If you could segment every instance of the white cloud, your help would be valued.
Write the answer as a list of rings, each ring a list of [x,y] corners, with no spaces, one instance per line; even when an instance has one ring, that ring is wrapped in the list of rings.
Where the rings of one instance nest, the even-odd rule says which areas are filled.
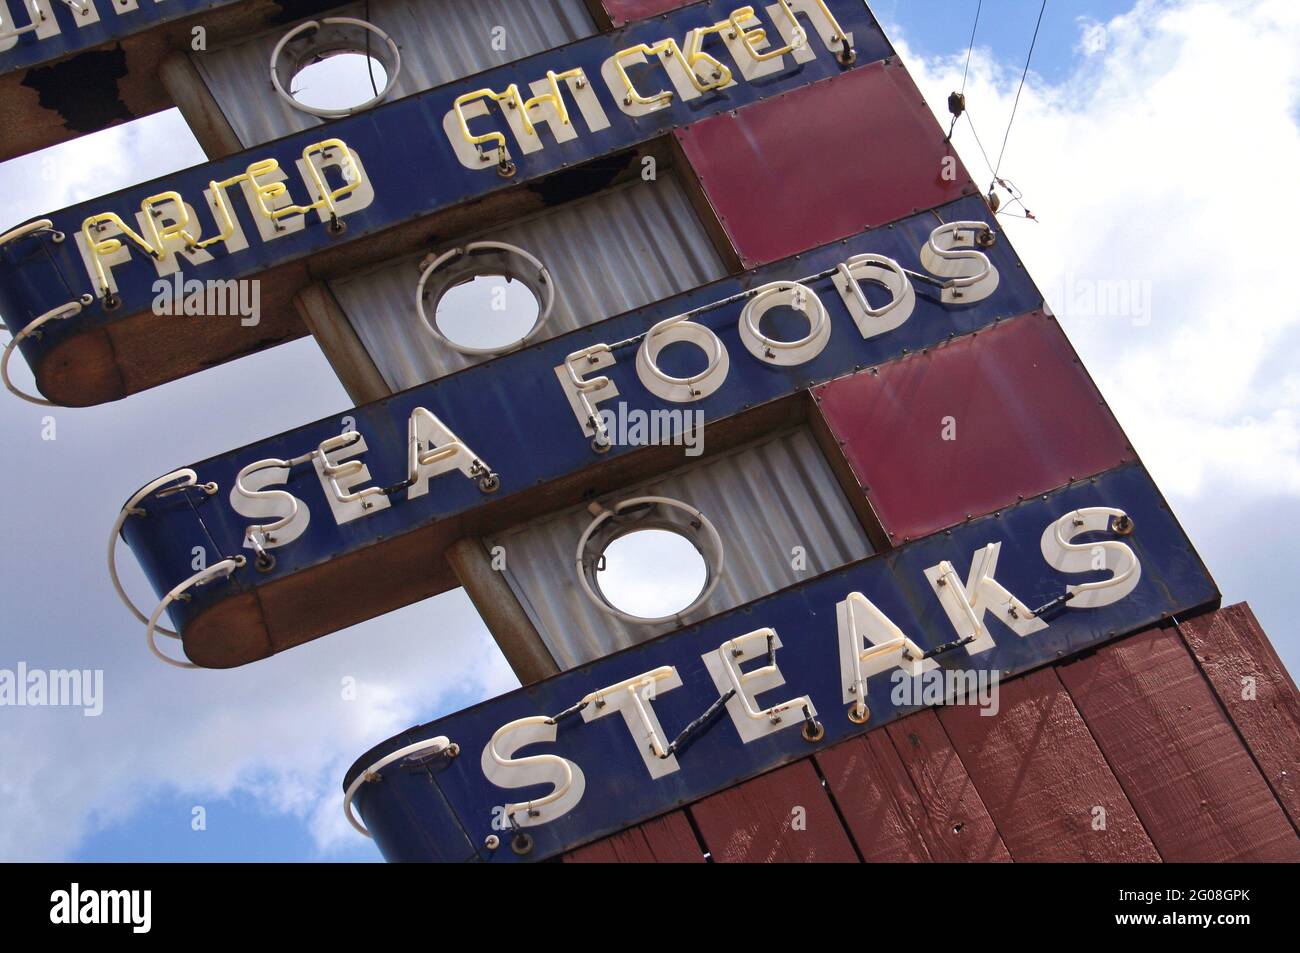
[[[1001,172],[1021,189],[1038,223],[1004,218],[1005,228],[1150,468],[1165,489],[1192,499],[1225,477],[1252,490],[1300,494],[1298,374],[1275,356],[1294,347],[1300,321],[1285,253],[1300,206],[1300,194],[1290,182],[1290,171],[1300,167],[1300,133],[1296,125],[1300,62],[1300,6],[1290,2],[1142,4],[1107,24],[1080,23],[1085,43],[1101,29],[1107,42],[1057,86],[1030,73]],[[966,92],[981,139],[990,150],[1001,142],[1019,74],[976,50]],[[900,47],[929,102],[941,105],[961,78],[963,56],[923,61]],[[1083,293],[1093,288],[1104,299],[1107,286],[1149,293],[1149,316],[1088,307]],[[992,178],[964,121],[954,139],[981,187]]]
[[[1105,51],[1107,47],[1107,29],[1105,25],[1089,17],[1077,17],[1076,21],[1080,27],[1080,38],[1075,50],[1085,56],[1092,56]]]
[[[1269,552],[1276,528],[1225,520],[1225,512],[1251,513],[1258,522],[1263,502],[1300,499],[1300,375],[1294,361],[1300,341],[1300,317],[1289,254],[1300,205],[1293,172],[1300,167],[1300,5],[1286,0],[1227,2],[1142,0],[1130,12],[1102,24],[1079,20],[1081,57],[1073,73],[1055,85],[1030,71],[1001,173],[1019,186],[1038,223],[1005,218],[1003,225],[1146,464],[1200,547],[1212,571],[1245,587],[1224,595],[1251,601],[1294,668],[1300,653],[1289,621],[1300,607],[1289,587],[1259,585],[1255,573],[1226,557],[1238,549],[1242,532],[1258,537],[1255,560],[1295,564],[1289,551]],[[996,160],[1022,64],[999,63],[977,48],[966,93],[979,135]],[[946,58],[922,59],[908,52],[905,35],[897,45],[928,101],[941,112],[949,91],[960,85],[965,50]],[[1149,293],[1149,314],[1111,314],[1063,292],[1111,287]],[[982,190],[992,177],[964,120],[953,138]]]

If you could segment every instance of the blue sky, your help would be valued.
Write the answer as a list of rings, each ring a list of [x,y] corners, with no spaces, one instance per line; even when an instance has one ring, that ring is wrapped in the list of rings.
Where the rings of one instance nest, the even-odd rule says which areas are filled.
[[[1002,171],[1020,186],[1039,223],[1008,220],[1006,229],[1231,603],[1249,598],[1292,672],[1300,669],[1292,534],[1300,522],[1300,315],[1283,255],[1300,208],[1287,176],[1300,165],[1300,5],[1289,2],[1050,2]],[[1,501],[0,596],[5,607],[0,667],[103,668],[106,710],[98,719],[61,709],[0,709],[0,859],[373,861],[379,853],[343,823],[338,784],[353,758],[398,730],[509,690],[515,681],[464,596],[452,592],[243,669],[212,674],[165,669],[148,656],[140,627],[116,604],[103,565],[104,539],[121,502],[147,478],[350,406],[313,341],[305,339],[104,407],[47,411],[0,395],[0,430],[9,463],[9,491]],[[171,112],[0,166],[0,228],[203,160],[182,122]],[[966,92],[979,136],[991,151],[1000,147],[1040,0],[985,0]],[[873,5],[929,100],[940,107],[963,71],[976,0],[881,0]],[[1075,298],[1078,290],[1107,282],[1138,283],[1150,300],[1143,313],[1106,314]],[[989,178],[967,126],[954,139],[978,182]],[[126,551],[121,560],[126,586],[144,603],[149,589]],[[55,417],[57,440],[41,440],[43,417]],[[356,679],[357,699],[343,698],[342,680]],[[194,830],[194,808],[203,808],[206,829]]]

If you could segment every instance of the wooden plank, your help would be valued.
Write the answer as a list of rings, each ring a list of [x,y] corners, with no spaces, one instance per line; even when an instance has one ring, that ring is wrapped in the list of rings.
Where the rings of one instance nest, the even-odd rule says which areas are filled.
[[[190,130],[208,158],[213,160],[226,157],[242,151],[244,147],[211,91],[188,55],[182,52],[171,52],[159,65],[157,78],[181,114]]]
[[[788,765],[704,799],[688,809],[714,861],[722,862],[854,862],[859,859],[809,758]]]
[[[1300,840],[1175,629],[1159,627],[1105,646],[1091,656],[1057,667],[1057,672],[1163,859],[1173,861],[1300,861]]]
[[[684,812],[679,810],[628,829],[563,855],[562,861],[566,863],[704,863],[703,852]]]
[[[999,714],[985,718],[976,705],[949,706],[938,709],[939,720],[966,768],[1014,861],[1159,861],[1159,855],[1053,668],[1048,668],[999,684]],[[1105,829],[1094,829],[1094,808],[1105,808]]]
[[[1300,825],[1300,693],[1248,605],[1243,602],[1178,624],[1179,631],[1293,825]]]
[[[292,299],[294,309],[315,338],[323,353],[351,399],[358,405],[381,399],[393,394],[329,287],[324,282],[315,282],[299,289]]]
[[[926,821],[926,806],[910,780],[887,735],[881,730],[843,742],[816,755],[816,761],[859,853],[866,862],[928,861],[934,859],[927,845],[923,827]]]
[[[559,673],[560,669],[537,629],[505,579],[504,572],[493,568],[492,560],[482,539],[477,537],[465,537],[447,547],[445,554],[449,566],[469,598],[521,684],[527,686]]]
[[[931,856],[940,861],[1011,861],[1011,856],[992,818],[934,711],[926,709],[891,724],[885,729],[898,757],[926,809],[924,829]]]

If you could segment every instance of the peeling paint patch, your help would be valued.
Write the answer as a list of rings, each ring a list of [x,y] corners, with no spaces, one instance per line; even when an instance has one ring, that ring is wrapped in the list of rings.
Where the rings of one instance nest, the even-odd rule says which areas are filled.
[[[48,66],[30,69],[21,84],[38,92],[40,108],[57,113],[63,120],[64,127],[78,134],[92,132],[135,117],[120,96],[118,81],[127,75],[126,53],[120,44],[111,50],[89,51]]]

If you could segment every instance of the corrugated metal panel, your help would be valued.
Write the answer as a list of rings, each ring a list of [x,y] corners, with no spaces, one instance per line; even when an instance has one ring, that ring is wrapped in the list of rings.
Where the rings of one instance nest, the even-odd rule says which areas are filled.
[[[724,568],[720,584],[705,604],[684,621],[688,623],[741,605],[871,554],[871,546],[809,431],[801,428],[608,497],[610,502],[637,495],[662,495],[693,504],[713,522],[724,544]],[[569,669],[680,627],[676,621],[649,626],[626,623],[596,608],[583,593],[575,575],[574,558],[577,541],[593,517],[583,506],[533,523],[488,542],[505,547],[507,579],[562,669]],[[803,546],[808,564],[804,570],[792,569],[792,547]]]
[[[948,202],[974,190],[968,175],[909,75],[896,61],[872,64],[764,101],[748,109],[713,116],[675,132],[746,268],[773,261]]]
[[[886,531],[897,541],[918,537],[1053,488],[1136,459],[1117,423],[1106,408],[1056,321],[1037,311],[884,366],[836,380],[815,390],[823,414]]]
[[[388,102],[594,34],[597,30],[583,0],[556,0],[544,3],[522,0],[372,0],[369,20],[392,37],[401,51],[401,70]],[[269,60],[274,47],[291,25],[282,26],[234,46],[191,55],[194,62],[245,148],[321,124],[325,121],[289,105],[276,95],[269,79]],[[353,3],[328,11],[329,15],[365,19],[364,4]],[[492,49],[493,29],[505,27],[505,50]]]
[[[556,298],[551,318],[532,343],[545,340],[722,277],[727,272],[677,177],[667,172],[651,182],[641,180],[558,208],[473,238],[507,242],[531,252],[547,267],[554,282]],[[388,264],[377,270],[332,282],[331,287],[363,344],[389,385],[399,391],[489,359],[462,354],[434,340],[421,326],[414,296],[420,273],[420,255]]]

